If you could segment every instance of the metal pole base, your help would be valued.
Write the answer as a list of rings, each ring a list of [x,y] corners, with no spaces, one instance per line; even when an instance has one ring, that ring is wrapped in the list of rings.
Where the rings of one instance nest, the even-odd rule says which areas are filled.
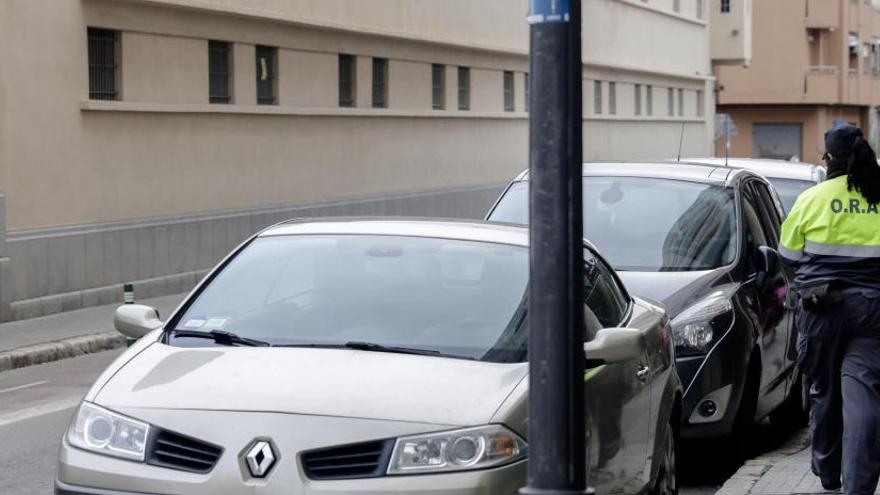
[[[582,491],[580,490],[554,489],[544,489],[525,487],[519,490],[519,495],[594,495],[595,491],[592,487]]]

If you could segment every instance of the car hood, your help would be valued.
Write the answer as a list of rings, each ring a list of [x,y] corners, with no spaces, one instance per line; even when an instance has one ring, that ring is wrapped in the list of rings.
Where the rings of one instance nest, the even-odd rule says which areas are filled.
[[[727,271],[722,269],[703,271],[655,272],[622,271],[618,272],[627,289],[635,295],[660,302],[665,306],[670,317],[674,317],[704,295],[708,294],[709,289],[727,281]]]
[[[527,374],[528,363],[501,364],[428,356],[407,355],[342,349],[324,349],[236,347],[181,348],[155,343],[136,356],[111,377],[96,396],[96,402],[107,407],[181,409],[268,412],[390,420],[451,425],[476,425],[488,422],[507,396]]]

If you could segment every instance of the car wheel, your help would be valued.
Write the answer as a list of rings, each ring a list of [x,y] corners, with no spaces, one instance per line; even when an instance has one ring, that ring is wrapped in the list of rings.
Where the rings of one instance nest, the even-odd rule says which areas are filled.
[[[809,396],[810,384],[809,379],[798,372],[798,378],[786,400],[775,410],[770,415],[770,420],[775,426],[796,428],[805,426],[809,423],[810,405],[810,394]]]
[[[673,426],[668,424],[666,431],[662,462],[660,466],[654,492],[655,495],[676,495],[678,491],[677,460],[677,440]]]

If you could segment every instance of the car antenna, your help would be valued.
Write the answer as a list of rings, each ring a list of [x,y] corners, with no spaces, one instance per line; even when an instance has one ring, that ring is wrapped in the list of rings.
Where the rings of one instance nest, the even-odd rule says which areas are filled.
[[[678,149],[677,162],[680,162],[681,158],[681,153],[683,141],[683,139],[685,124],[686,123],[682,122],[680,136],[680,140]]]

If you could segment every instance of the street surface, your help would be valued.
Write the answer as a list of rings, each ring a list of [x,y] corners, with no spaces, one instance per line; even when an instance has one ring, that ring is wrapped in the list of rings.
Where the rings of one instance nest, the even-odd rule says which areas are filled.
[[[55,476],[57,451],[60,440],[69,424],[75,407],[102,370],[112,362],[123,350],[113,350],[7,372],[0,373],[0,495],[51,495]],[[682,495],[713,495],[737,467],[724,462],[724,452],[717,452],[712,455],[691,456],[681,459],[682,475]],[[774,449],[786,441],[794,432],[780,430],[765,424],[759,426],[753,437],[758,443],[752,452],[756,456]]]
[[[0,373],[0,495],[52,495],[59,442],[71,419],[76,406],[103,369],[122,353],[121,349],[54,362],[43,365]]]

